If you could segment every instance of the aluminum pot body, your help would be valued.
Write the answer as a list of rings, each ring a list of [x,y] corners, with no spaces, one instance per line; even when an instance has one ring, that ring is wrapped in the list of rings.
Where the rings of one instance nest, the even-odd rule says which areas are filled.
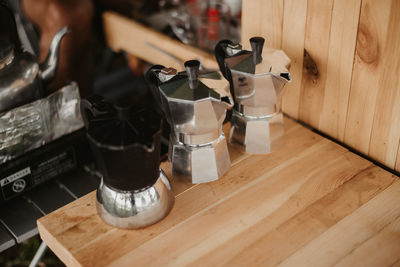
[[[225,137],[222,131],[222,125],[226,115],[226,111],[228,103],[222,100],[221,95],[201,82],[196,75],[190,74],[193,69],[187,68],[186,72],[180,73],[173,69],[160,66],[155,66],[146,73],[146,78],[152,90],[154,97],[158,101],[160,108],[166,117],[171,129],[169,148],[169,160],[172,166],[172,175],[189,182],[194,183],[201,183],[210,182],[216,180],[224,174],[230,167],[230,160]]]
[[[290,60],[283,51],[272,49],[263,49],[264,39],[260,37],[254,37],[250,39],[252,51],[242,49],[241,44],[235,44],[228,40],[225,40],[218,43],[215,49],[216,58],[221,71],[230,84],[230,90],[234,100],[234,108],[231,123],[231,129],[229,139],[230,143],[238,145],[247,153],[262,154],[269,153],[277,149],[284,144],[284,135],[283,118],[279,102],[286,83],[290,82],[291,78],[287,68],[290,64]]]

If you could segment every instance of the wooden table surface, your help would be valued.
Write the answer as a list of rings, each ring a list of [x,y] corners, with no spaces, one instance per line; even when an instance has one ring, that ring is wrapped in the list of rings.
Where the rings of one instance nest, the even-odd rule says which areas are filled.
[[[342,147],[318,135],[289,119],[285,119],[286,143],[282,149],[268,155],[252,155],[243,153],[229,146],[232,163],[232,167],[225,176],[214,182],[206,184],[192,185],[175,180],[171,177],[176,196],[175,206],[169,216],[157,224],[141,230],[120,230],[103,223],[97,214],[95,207],[95,191],[38,220],[38,226],[41,237],[56,255],[67,265],[98,266],[159,266],[172,265],[215,266],[227,265],[240,266],[269,265],[296,266],[400,266],[400,181],[397,177]],[[169,174],[169,163],[163,163],[162,168]]]

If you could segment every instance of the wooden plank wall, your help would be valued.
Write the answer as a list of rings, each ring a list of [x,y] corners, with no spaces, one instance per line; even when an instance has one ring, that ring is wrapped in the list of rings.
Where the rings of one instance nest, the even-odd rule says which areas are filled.
[[[251,36],[262,35],[269,46],[283,49],[292,60],[291,71],[293,81],[288,86],[282,101],[283,110],[290,116],[303,122],[352,147],[391,168],[400,171],[400,17],[400,0],[244,0],[242,14],[242,38],[244,47],[249,47],[248,40]]]

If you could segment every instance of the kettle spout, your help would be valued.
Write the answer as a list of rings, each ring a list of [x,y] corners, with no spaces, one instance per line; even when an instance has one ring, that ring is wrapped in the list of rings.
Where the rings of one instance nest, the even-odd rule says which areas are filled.
[[[62,28],[56,33],[51,42],[50,48],[47,56],[45,60],[40,64],[41,76],[44,85],[48,84],[55,78],[58,65],[59,61],[59,54],[60,44],[62,39],[69,31],[67,26],[65,26]]]

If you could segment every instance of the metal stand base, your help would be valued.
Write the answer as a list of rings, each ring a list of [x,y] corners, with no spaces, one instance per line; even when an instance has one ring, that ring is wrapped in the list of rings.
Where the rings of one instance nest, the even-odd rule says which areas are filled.
[[[169,150],[171,165],[172,163],[172,175],[180,179],[194,184],[211,182],[216,180],[227,172],[231,165],[230,158],[225,137],[222,133],[217,139],[205,145],[191,146],[180,143],[171,138]]]
[[[32,260],[29,266],[30,267],[36,267],[38,263],[43,256],[47,250],[48,247],[47,246],[44,242],[42,242]]]
[[[164,172],[160,169],[160,176],[154,185],[142,190],[134,191],[123,191],[114,189],[109,187],[102,182],[97,192],[97,210],[100,216],[106,223],[119,228],[131,229],[138,228],[142,228],[155,223],[167,216],[174,204],[174,195],[170,184],[167,177]]]

